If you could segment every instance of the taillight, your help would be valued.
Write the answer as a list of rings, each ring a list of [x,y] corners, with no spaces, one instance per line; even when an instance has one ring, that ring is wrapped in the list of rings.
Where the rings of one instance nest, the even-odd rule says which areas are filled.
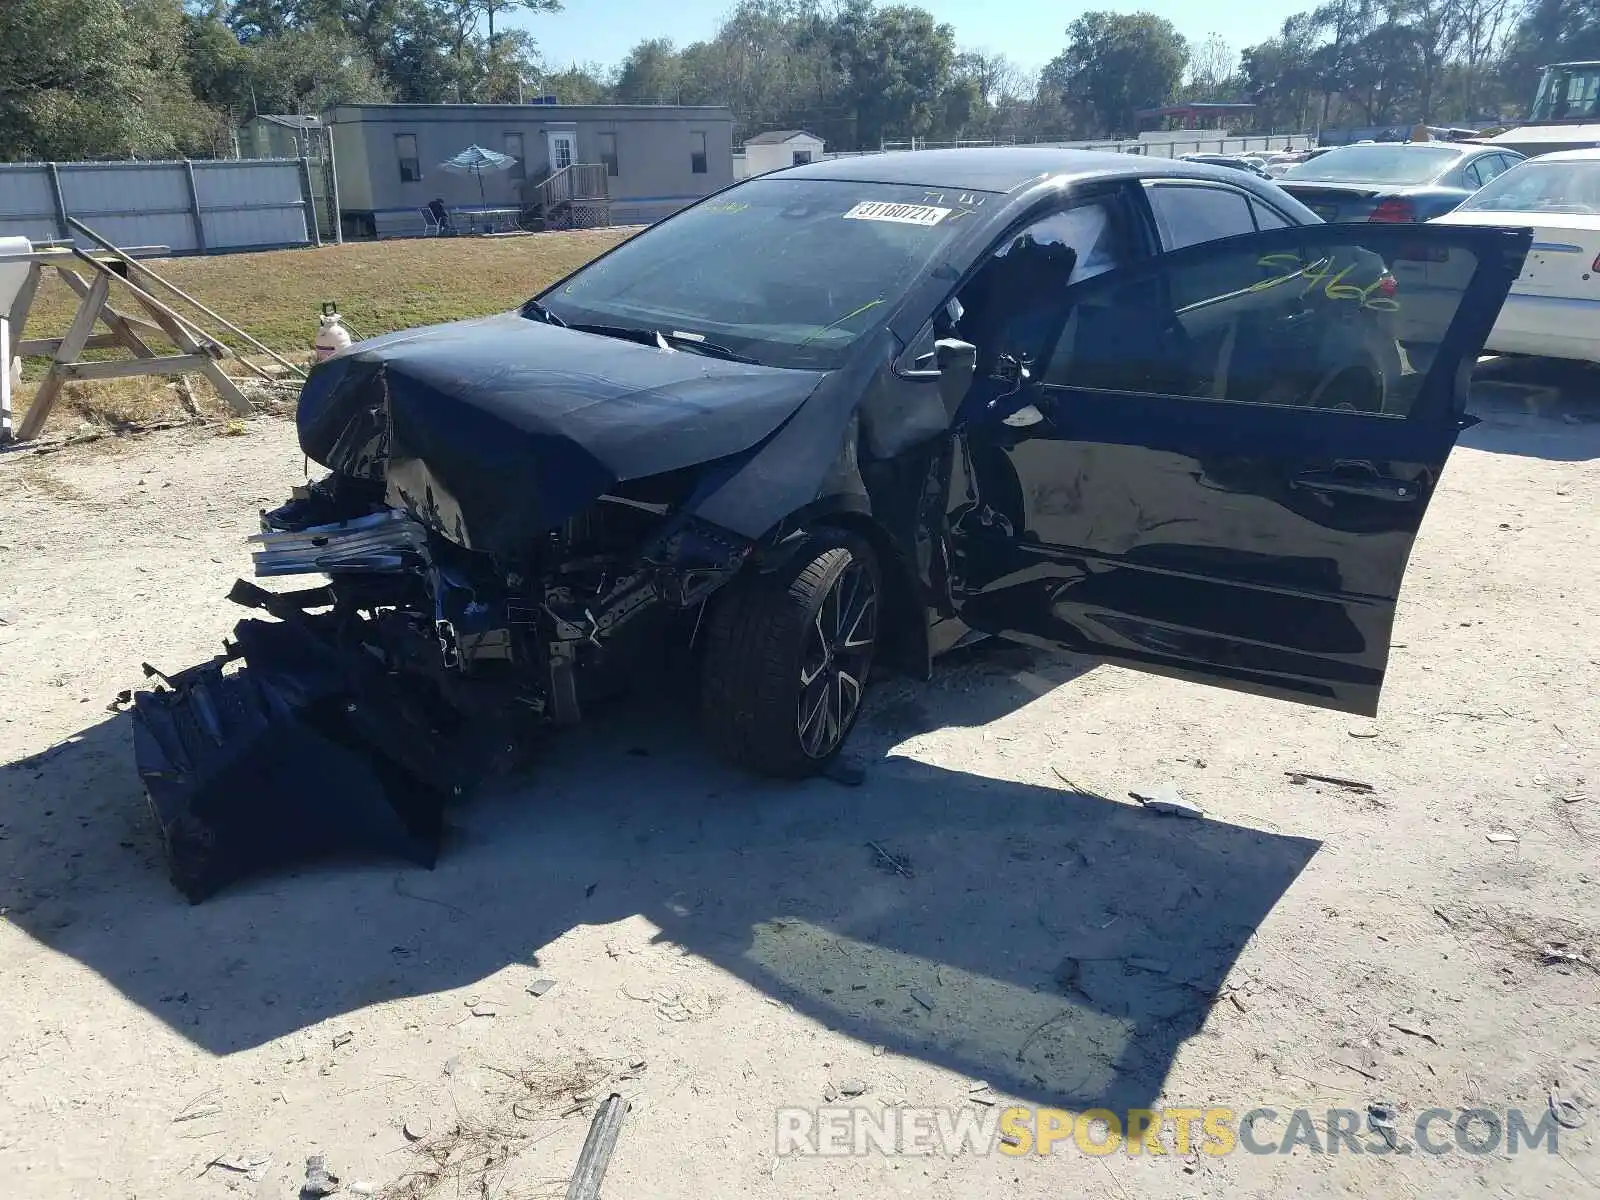
[[[1390,197],[1381,201],[1369,216],[1369,223],[1413,223],[1417,217],[1413,203],[1407,199],[1398,197]]]
[[[1381,295],[1387,298],[1393,298],[1398,290],[1398,282],[1393,275],[1386,273],[1378,280],[1378,290]]]
[[[1600,273],[1600,254],[1598,254],[1591,266],[1591,272],[1596,273]]]

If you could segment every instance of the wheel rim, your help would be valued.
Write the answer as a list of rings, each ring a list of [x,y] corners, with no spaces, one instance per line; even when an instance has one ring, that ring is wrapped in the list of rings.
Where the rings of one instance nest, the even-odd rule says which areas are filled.
[[[877,601],[876,585],[869,571],[859,561],[851,560],[826,593],[809,628],[800,667],[797,725],[801,749],[810,759],[824,759],[837,750],[859,710],[875,641]]]

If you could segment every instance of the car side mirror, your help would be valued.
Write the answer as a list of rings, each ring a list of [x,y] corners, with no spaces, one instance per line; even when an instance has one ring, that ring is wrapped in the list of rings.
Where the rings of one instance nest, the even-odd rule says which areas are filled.
[[[953,420],[970,390],[975,377],[977,364],[977,348],[972,343],[952,338],[938,340],[935,344],[935,360],[939,374],[939,392],[948,416]]]

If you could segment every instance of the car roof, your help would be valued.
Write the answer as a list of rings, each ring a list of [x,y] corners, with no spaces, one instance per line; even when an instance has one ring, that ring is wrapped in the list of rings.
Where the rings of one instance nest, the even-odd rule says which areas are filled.
[[[1385,142],[1371,141],[1352,143],[1340,146],[1324,148],[1330,154],[1346,150],[1376,147],[1410,153],[1420,151],[1444,149],[1461,154],[1480,151],[1491,148],[1476,144],[1439,140],[1430,140],[1425,142]]]
[[[882,183],[1008,193],[1043,178],[1056,177],[1079,179],[1154,176],[1179,176],[1233,182],[1235,173],[1201,163],[1143,155],[1049,147],[976,147],[966,148],[890,152],[819,161],[774,172],[762,178],[808,179]]]
[[[1585,161],[1600,161],[1600,147],[1590,147],[1547,153],[1533,157],[1525,160],[1530,163]]]

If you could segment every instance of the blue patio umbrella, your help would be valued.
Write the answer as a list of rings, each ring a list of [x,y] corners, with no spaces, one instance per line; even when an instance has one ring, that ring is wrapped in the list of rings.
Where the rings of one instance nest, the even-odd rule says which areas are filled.
[[[483,148],[475,144],[440,164],[442,170],[454,173],[477,175],[480,187],[480,198],[485,199],[483,179],[484,174],[510,170],[517,161],[514,157]]]

